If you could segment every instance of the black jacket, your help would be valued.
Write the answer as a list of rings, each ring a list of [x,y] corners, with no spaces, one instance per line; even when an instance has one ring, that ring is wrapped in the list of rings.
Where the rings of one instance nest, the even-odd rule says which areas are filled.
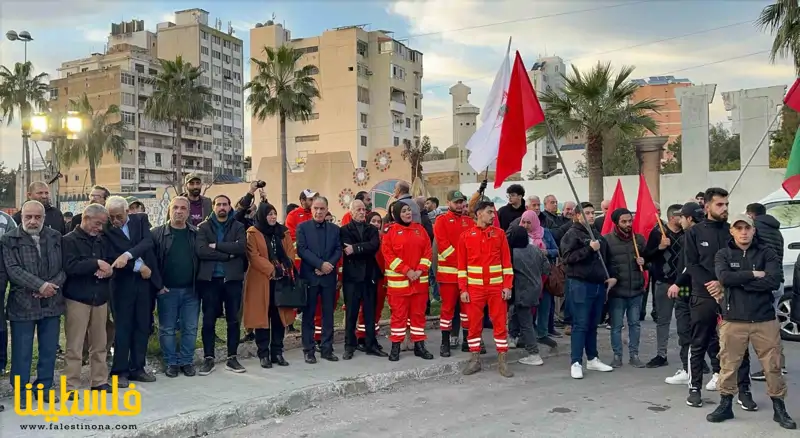
[[[585,227],[579,223],[573,223],[572,227],[562,237],[560,248],[562,259],[565,265],[565,273],[568,278],[572,278],[591,283],[598,284],[604,283],[607,278],[600,258],[601,254],[612,279],[615,275],[612,266],[609,262],[610,258],[608,243],[601,235],[595,233],[595,238],[601,243],[600,251],[594,251],[589,245],[591,238]]]
[[[756,237],[747,250],[740,249],[731,238],[726,248],[721,249],[715,256],[715,269],[717,277],[724,288],[723,298],[721,305],[723,319],[733,321],[758,322],[771,321],[775,319],[774,300],[773,291],[778,289],[783,281],[782,263],[774,251],[764,244]],[[762,278],[755,278],[752,271],[764,271],[766,275]]]
[[[717,280],[715,269],[715,255],[721,249],[726,248],[730,237],[729,222],[723,222],[704,220],[691,228],[685,233],[684,252],[685,258],[684,262],[687,272],[691,277],[693,295],[705,298],[712,298],[704,285],[708,282]]]
[[[63,290],[64,298],[92,306],[101,306],[109,301],[110,295],[111,281],[110,277],[102,279],[94,275],[99,269],[98,260],[102,260],[112,264],[114,260],[107,256],[107,248],[102,234],[94,238],[88,235],[82,228],[78,227],[62,238],[63,268],[67,278]]]
[[[501,207],[497,210],[497,214],[499,223],[501,229],[506,230],[510,227],[512,222],[516,219],[520,218],[526,209],[524,201],[519,208],[514,208],[511,204],[507,204]]]
[[[557,244],[559,244],[561,239],[568,228],[563,229],[564,225],[572,222],[572,220],[562,215],[557,215],[543,210],[539,216],[542,226],[550,230]]]
[[[342,247],[339,228],[336,224],[326,222],[318,223],[314,219],[303,222],[297,226],[296,240],[297,254],[301,258],[300,277],[308,281],[311,286],[335,287],[337,282],[337,272],[335,268],[342,256]],[[334,270],[326,275],[317,276],[314,270],[322,268],[325,261],[334,266]]]
[[[428,215],[428,212],[425,210],[421,210],[421,219],[420,224],[423,226],[430,239],[432,243],[434,239],[433,222]]]
[[[7,325],[6,321],[5,308],[6,291],[8,283],[8,278],[3,261],[2,251],[0,248],[0,332],[5,333]]]
[[[633,240],[623,240],[612,231],[604,237],[608,244],[608,249],[609,257],[605,260],[607,266],[614,270],[617,282],[610,292],[610,296],[624,298],[631,298],[639,296],[644,293],[645,284],[643,268],[640,268],[636,261],[636,252],[633,244]],[[635,234],[633,235],[639,248],[645,248],[645,240],[641,235]]]
[[[359,232],[358,226],[354,220],[340,228],[340,237],[342,245],[352,245],[354,254],[346,255],[343,250],[343,282],[374,282],[382,277],[376,256],[378,251],[380,251],[380,241],[378,229],[366,223],[362,223],[363,232]]]
[[[780,230],[780,222],[771,215],[767,214],[755,217],[754,222],[756,230],[756,234],[762,244],[767,246],[774,251],[780,260],[783,261],[784,251],[784,240]]]
[[[158,272],[164,272],[166,259],[173,242],[173,236],[168,222],[167,224],[158,226],[152,229],[152,239],[154,244],[153,253],[155,254],[156,264]],[[186,226],[189,232],[190,247],[197,247],[197,239],[198,229],[192,225],[187,221]],[[193,281],[197,279],[197,275],[199,267],[199,260],[196,251],[188,256],[192,257],[193,275]],[[156,290],[161,290],[164,286],[163,279],[160,275],[155,282],[151,279]],[[157,270],[153,269],[154,273]]]
[[[657,225],[649,234],[646,245],[643,251],[642,255],[650,265],[650,273],[656,281],[669,284],[675,284],[679,271],[680,260],[683,256],[682,251],[683,241],[682,237],[684,233],[682,229],[677,232],[673,232],[669,227],[665,225],[664,229],[670,241],[670,245],[664,249],[659,249],[662,237],[661,228]]]
[[[224,228],[224,237],[222,241],[218,241],[214,223],[211,217],[200,223],[197,229],[197,234],[195,246],[199,262],[198,280],[208,281],[212,279],[214,268],[217,262],[222,262],[225,275],[225,281],[243,281],[245,272],[246,246],[246,230],[243,224],[233,219],[230,215],[227,220],[221,224]],[[216,249],[209,248],[210,243],[215,243]]]
[[[66,224],[64,220],[62,212],[58,209],[49,205],[45,207],[44,226],[51,228],[59,232],[62,236],[67,233]],[[22,226],[21,219],[21,209],[12,216],[18,226]]]
[[[162,287],[161,280],[154,251],[154,243],[150,228],[150,223],[148,217],[145,213],[128,214],[128,227],[131,238],[127,238],[121,229],[115,227],[109,222],[104,228],[104,235],[108,250],[106,254],[112,261],[125,252],[129,252],[133,256],[123,269],[115,269],[115,273],[112,279],[112,289],[118,288],[123,289],[135,286],[131,281],[141,277],[139,273],[134,272],[135,262],[139,257],[151,269],[152,273],[149,283],[158,290]]]

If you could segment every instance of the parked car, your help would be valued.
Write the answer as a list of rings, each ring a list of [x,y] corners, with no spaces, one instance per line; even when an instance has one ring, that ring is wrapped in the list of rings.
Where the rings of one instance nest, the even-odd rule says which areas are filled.
[[[778,308],[778,318],[781,325],[781,337],[785,340],[800,342],[800,321],[795,321],[790,317],[792,308],[791,299],[796,288],[800,288],[800,285],[793,284],[794,268],[800,254],[800,194],[792,200],[782,188],[763,198],[760,202],[766,207],[767,213],[775,217],[781,224],[781,232],[783,236],[785,246],[783,264],[785,281],[784,286],[784,293],[780,300]]]

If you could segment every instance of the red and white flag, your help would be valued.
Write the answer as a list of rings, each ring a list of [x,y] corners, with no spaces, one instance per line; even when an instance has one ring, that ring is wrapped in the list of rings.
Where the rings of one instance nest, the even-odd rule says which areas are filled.
[[[509,52],[507,51],[500,68],[497,73],[481,114],[481,126],[469,139],[466,148],[470,153],[468,163],[477,172],[483,172],[497,159],[507,93],[510,79],[510,71]]]

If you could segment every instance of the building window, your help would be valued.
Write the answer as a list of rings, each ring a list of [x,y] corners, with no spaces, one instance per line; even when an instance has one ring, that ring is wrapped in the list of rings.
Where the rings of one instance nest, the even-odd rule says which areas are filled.
[[[208,62],[202,61],[200,62],[201,70],[205,72],[208,71],[209,71],[209,66]]]
[[[360,121],[365,128],[368,122],[368,115],[365,113],[360,113]]]
[[[309,46],[311,47],[300,48],[295,49],[303,54],[313,53],[317,53],[318,51],[318,46]]]
[[[223,47],[226,48],[230,48],[231,46],[231,42],[228,40],[223,40]]]
[[[420,127],[420,123],[418,118],[417,120],[415,117],[415,123],[414,121],[415,127],[415,131],[419,131]]]
[[[121,102],[122,100],[122,105],[131,106],[135,106],[135,98],[133,94],[129,93],[122,93],[122,97]]]
[[[357,74],[358,76],[367,77],[370,75],[370,71],[368,67],[368,66],[365,65],[361,63],[357,64]]]
[[[406,128],[410,128],[411,126],[411,120],[410,118],[406,118],[405,120],[406,124]]]
[[[414,103],[415,109],[418,109],[419,107],[419,98],[417,97],[414,98]]]
[[[223,90],[227,91],[231,91],[232,89],[232,84],[229,82],[225,82],[222,86]]]
[[[221,88],[221,81],[217,80],[212,80],[212,87],[215,88]]]
[[[204,135],[212,135],[212,130],[211,126],[203,126],[203,131]]]
[[[133,180],[135,176],[135,169],[122,167],[124,168],[121,168],[121,178],[125,180]]]
[[[122,84],[131,85],[135,85],[135,79],[133,75],[126,73],[121,73],[120,77],[121,81]]]
[[[155,69],[151,69],[153,68],[149,69],[148,70],[148,74],[152,76],[156,76],[158,75],[158,71]]]
[[[236,72],[234,72],[233,75],[233,79],[237,81],[241,81],[241,74]]]
[[[240,52],[241,47],[237,44],[233,43],[232,46],[234,52]]]
[[[221,42],[221,40],[219,36],[212,36],[212,43],[215,44],[219,45]]]
[[[236,66],[240,66],[241,64],[241,60],[237,58],[233,58],[233,65]]]
[[[232,57],[230,55],[224,54],[223,57],[223,62],[230,64],[231,62]]]
[[[221,125],[218,124],[214,124],[213,126],[213,130],[216,131],[221,131]]]
[[[241,87],[234,85],[233,87],[232,85],[233,92],[238,94],[242,92]]]
[[[319,135],[307,135],[305,136],[297,136],[295,137],[295,141],[296,143],[305,142],[312,142],[319,141]]]
[[[219,95],[214,94],[213,97],[213,101],[216,103],[221,103],[222,99],[223,98]]]
[[[241,108],[241,101],[234,99],[233,102],[233,106],[236,108]]]
[[[140,64],[135,64],[135,71],[138,73],[144,73],[145,69],[144,65]]]
[[[391,71],[392,77],[401,80],[405,80],[406,76],[405,70],[401,67],[393,64],[391,66]]]
[[[217,59],[221,59],[221,53],[219,51],[213,50],[212,51],[212,58]]]
[[[230,106],[232,103],[232,99],[229,97],[224,97],[224,103],[226,106]]]
[[[209,78],[205,76],[201,76],[200,79],[201,84],[207,86],[211,83],[210,82]]]
[[[205,46],[201,46],[201,54],[205,55],[209,55],[209,48]]]
[[[204,31],[201,31],[201,37],[203,40],[207,40],[208,38],[208,33]]]
[[[393,137],[393,146],[399,146],[400,142],[400,141],[399,137]]]
[[[135,124],[135,114],[133,113],[125,112],[121,112],[121,119],[123,123],[132,125]]]
[[[368,145],[367,142],[367,136],[360,136],[360,142],[361,146],[366,147]]]
[[[158,167],[162,166],[162,154],[160,153],[155,153],[155,162]]]
[[[213,74],[217,75],[221,74],[221,67],[219,66],[214,65],[213,67],[212,65],[212,70]]]
[[[224,78],[227,79],[231,79],[231,70],[227,69],[223,69],[222,72]]]
[[[232,112],[227,110],[226,110],[224,111],[223,112],[223,117],[226,119],[232,119]]]
[[[53,100],[58,99],[59,95],[59,91],[58,88],[51,88],[50,91],[50,99]]]
[[[370,102],[369,91],[370,90],[364,87],[358,86],[357,89],[357,95],[358,101],[362,103],[369,104]]]
[[[360,40],[358,40],[357,43],[357,54],[367,58],[368,55],[368,43]]]

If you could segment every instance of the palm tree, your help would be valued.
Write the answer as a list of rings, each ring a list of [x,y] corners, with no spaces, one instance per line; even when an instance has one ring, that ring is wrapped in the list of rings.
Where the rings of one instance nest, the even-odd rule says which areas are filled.
[[[546,119],[556,138],[572,135],[583,135],[587,139],[586,155],[589,183],[589,201],[598,206],[603,199],[603,150],[606,138],[612,135],[636,135],[644,130],[656,133],[657,125],[655,121],[649,114],[657,112],[660,106],[655,100],[647,99],[636,102],[632,101],[633,94],[639,86],[628,80],[635,68],[631,66],[624,66],[615,75],[610,63],[599,63],[586,73],[581,73],[573,64],[572,72],[564,77],[565,84],[562,90],[547,90],[538,97],[545,108]],[[528,142],[543,138],[547,135],[545,124],[539,124],[529,134]]]
[[[777,0],[774,4],[769,5],[762,9],[760,16],[756,21],[756,25],[762,30],[768,31],[774,38],[770,53],[770,61],[774,63],[778,55],[782,58],[792,57],[796,70],[800,75],[800,6],[797,0]]]
[[[298,68],[297,64],[303,53],[286,45],[276,48],[264,47],[265,60],[250,58],[257,70],[255,77],[243,89],[251,91],[246,103],[251,106],[253,116],[263,123],[267,118],[278,117],[280,132],[281,186],[281,199],[282,211],[286,211],[287,203],[287,167],[286,120],[308,122],[313,111],[314,99],[321,97],[316,82],[312,75],[316,73],[316,66],[308,65]]]
[[[120,108],[116,105],[111,105],[104,111],[95,111],[90,102],[88,97],[85,93],[79,100],[70,100],[71,111],[76,111],[88,121],[87,129],[81,133],[79,138],[75,140],[66,140],[62,141],[59,160],[66,168],[85,158],[88,163],[91,186],[96,185],[96,170],[106,152],[112,154],[117,161],[121,160],[127,149],[127,142],[123,135],[125,124],[120,118]]]
[[[202,121],[205,117],[213,114],[213,108],[210,103],[211,97],[211,89],[201,84],[199,80],[204,70],[184,61],[179,55],[174,61],[168,60],[161,60],[162,71],[155,79],[153,94],[146,101],[144,115],[154,121],[171,123],[175,134],[174,145],[176,182],[183,180],[182,159],[182,140],[183,128],[191,121]]]
[[[421,177],[423,168],[422,163],[424,157],[431,151],[431,145],[429,137],[427,135],[422,137],[422,141],[412,146],[411,141],[405,140],[403,151],[401,153],[401,157],[405,160],[409,161],[411,168],[411,179],[412,183],[419,177]]]
[[[49,85],[48,76],[45,72],[33,76],[33,66],[31,62],[16,63],[13,72],[4,66],[0,66],[0,112],[8,125],[12,123],[16,113],[22,121],[22,143],[25,162],[25,184],[29,184],[31,180],[31,164],[28,132],[31,114],[34,110],[39,111],[47,109],[47,96]]]

